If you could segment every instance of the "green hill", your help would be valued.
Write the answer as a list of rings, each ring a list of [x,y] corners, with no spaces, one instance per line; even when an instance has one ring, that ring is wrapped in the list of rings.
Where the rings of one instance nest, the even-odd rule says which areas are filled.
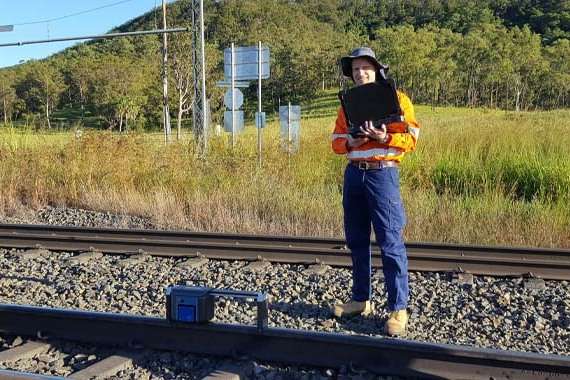
[[[318,91],[339,89],[340,81],[337,60],[354,46],[368,45],[374,48],[381,60],[389,64],[399,87],[408,93],[415,103],[528,110],[567,107],[570,99],[570,80],[569,1],[462,0],[448,1],[402,0],[379,1],[303,0],[240,0],[236,1],[206,1],[205,19],[206,29],[207,84],[213,121],[219,120],[223,111],[222,90],[214,85],[222,76],[222,50],[233,42],[238,46],[253,45],[260,41],[271,48],[271,78],[263,82],[264,109],[272,113],[281,102],[310,103]],[[161,119],[160,38],[156,36],[143,36],[83,43],[41,61],[30,62],[0,71],[0,120],[46,125],[52,117],[68,124],[76,123],[109,128],[158,128]],[[190,37],[187,32],[169,36],[170,70],[170,105],[173,120],[178,119],[179,93],[176,87],[175,72],[188,73],[190,64]],[[168,26],[190,26],[191,14],[188,0],[179,0],[168,7]],[[154,11],[115,28],[114,33],[157,28]],[[254,111],[256,88],[252,87],[244,90],[246,97],[245,109],[248,114]]]

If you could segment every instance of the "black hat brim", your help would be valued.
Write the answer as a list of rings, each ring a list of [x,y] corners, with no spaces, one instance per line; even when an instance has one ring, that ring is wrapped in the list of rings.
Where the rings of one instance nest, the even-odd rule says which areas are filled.
[[[352,61],[356,58],[365,58],[369,60],[375,67],[377,72],[380,72],[382,70],[387,71],[388,67],[387,65],[380,64],[376,59],[370,56],[366,55],[359,56],[346,56],[341,58],[340,62],[343,75],[349,78],[352,78]]]

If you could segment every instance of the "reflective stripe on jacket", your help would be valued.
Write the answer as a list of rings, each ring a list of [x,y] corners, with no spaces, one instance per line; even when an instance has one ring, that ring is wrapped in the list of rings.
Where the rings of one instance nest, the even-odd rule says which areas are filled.
[[[404,122],[390,123],[387,127],[389,137],[387,143],[381,143],[377,141],[370,141],[358,147],[348,149],[348,124],[341,106],[339,108],[332,138],[332,148],[335,153],[340,154],[346,154],[349,160],[364,160],[369,161],[392,160],[399,162],[401,161],[405,153],[415,150],[416,145],[420,130],[420,126],[416,120],[412,103],[408,96],[397,90],[397,95],[404,118]]]

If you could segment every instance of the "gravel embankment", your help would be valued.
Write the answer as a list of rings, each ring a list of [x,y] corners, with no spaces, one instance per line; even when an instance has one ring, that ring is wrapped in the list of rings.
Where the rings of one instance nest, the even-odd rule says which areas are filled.
[[[20,258],[17,250],[0,250],[0,302],[130,313],[153,316],[164,316],[164,288],[171,284],[185,283],[212,287],[265,292],[271,296],[270,325],[274,326],[352,334],[381,335],[385,311],[385,296],[381,273],[376,273],[373,279],[375,316],[335,320],[328,309],[336,301],[350,298],[350,269],[332,268],[322,275],[307,272],[307,266],[274,264],[262,272],[248,270],[246,262],[210,261],[205,266],[194,268],[181,265],[183,259],[150,257],[144,263],[121,265],[121,256],[106,256],[96,261],[75,265],[65,261],[72,254],[60,252],[33,259]],[[547,281],[544,288],[527,287],[522,279],[475,277],[472,286],[452,281],[446,273],[410,273],[411,299],[409,309],[411,317],[407,339],[513,350],[570,355],[570,284],[565,281]],[[67,209],[47,208],[37,213],[37,219],[26,222],[81,226],[153,228],[153,224],[144,219]],[[216,319],[226,322],[254,323],[255,307],[221,299],[216,308]],[[256,372],[257,378],[288,378],[276,370],[266,372],[277,375],[263,375],[264,371],[249,363],[249,374]],[[182,365],[186,361],[172,360]]]

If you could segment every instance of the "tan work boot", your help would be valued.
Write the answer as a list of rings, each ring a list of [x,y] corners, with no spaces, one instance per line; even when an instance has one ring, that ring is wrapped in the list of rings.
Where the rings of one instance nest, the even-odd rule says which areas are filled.
[[[371,304],[369,300],[360,302],[358,301],[350,301],[346,303],[342,304],[337,304],[332,308],[332,312],[335,317],[344,317],[360,315],[366,316],[372,313],[373,309]]]
[[[389,317],[384,326],[384,330],[387,335],[394,336],[402,336],[406,334],[407,330],[408,315],[406,309],[394,311],[389,314]]]

